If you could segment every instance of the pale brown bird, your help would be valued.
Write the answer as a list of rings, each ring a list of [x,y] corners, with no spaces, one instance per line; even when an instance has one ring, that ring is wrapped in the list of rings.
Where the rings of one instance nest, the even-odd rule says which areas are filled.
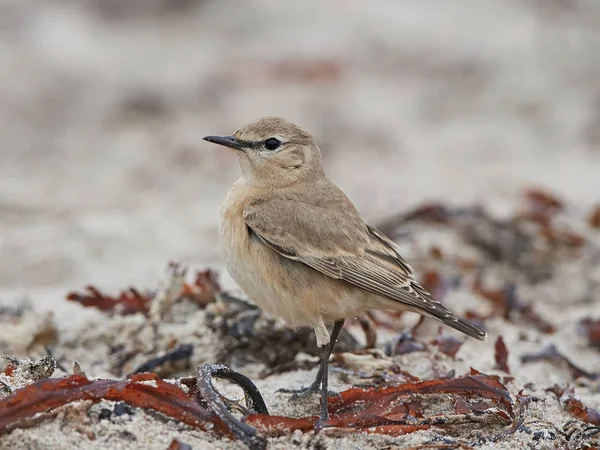
[[[399,253],[396,245],[374,227],[366,223],[346,195],[326,176],[322,167],[320,150],[311,134],[293,122],[277,117],[266,117],[249,123],[230,136],[206,136],[204,140],[234,149],[242,168],[242,175],[228,193],[222,211],[220,235],[228,270],[243,291],[264,310],[281,319],[291,326],[308,326],[314,329],[321,352],[320,368],[314,383],[302,392],[309,393],[321,390],[320,420],[327,420],[328,360],[345,318],[356,316],[368,309],[407,310],[425,315],[479,340],[486,340],[485,331],[458,317],[437,301],[415,281],[413,270]],[[326,328],[327,323],[335,323],[331,335]]]

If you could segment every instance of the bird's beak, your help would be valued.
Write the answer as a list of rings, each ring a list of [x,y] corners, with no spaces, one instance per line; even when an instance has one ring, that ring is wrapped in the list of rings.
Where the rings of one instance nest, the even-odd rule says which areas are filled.
[[[243,143],[239,141],[233,136],[207,136],[203,138],[206,141],[220,145],[243,151],[244,149]]]

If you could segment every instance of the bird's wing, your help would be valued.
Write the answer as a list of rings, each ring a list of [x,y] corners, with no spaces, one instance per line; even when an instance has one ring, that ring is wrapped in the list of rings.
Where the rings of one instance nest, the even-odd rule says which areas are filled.
[[[307,204],[296,198],[280,198],[251,202],[244,210],[244,219],[251,232],[273,250],[286,258],[300,262],[332,278],[339,279],[370,292],[404,304],[411,309],[431,317],[468,335],[481,340],[485,339],[485,332],[456,316],[436,300],[415,281],[412,269],[400,255],[395,244],[375,228],[365,223],[349,200],[339,190],[335,204],[328,204],[327,199]]]

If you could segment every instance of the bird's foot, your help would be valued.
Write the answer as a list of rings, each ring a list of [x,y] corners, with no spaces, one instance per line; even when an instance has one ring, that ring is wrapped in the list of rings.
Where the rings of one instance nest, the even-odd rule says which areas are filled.
[[[331,426],[329,422],[329,417],[319,417],[315,423],[314,428],[315,432],[318,433],[323,429],[329,426]]]
[[[292,389],[282,388],[276,391],[281,393],[292,394],[289,400],[294,400],[306,398],[316,393],[320,392],[320,381],[314,381],[310,386],[298,389]]]
[[[292,394],[290,398],[291,401],[302,399],[306,398],[312,395],[317,393],[321,394],[320,383],[315,381],[309,386],[304,388],[296,389],[292,389],[282,388],[277,390],[276,392],[281,393]],[[338,392],[332,391],[328,391],[328,396],[338,397],[342,397]]]

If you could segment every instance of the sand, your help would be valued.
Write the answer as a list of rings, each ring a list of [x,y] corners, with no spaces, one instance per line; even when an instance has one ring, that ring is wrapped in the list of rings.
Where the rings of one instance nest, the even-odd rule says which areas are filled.
[[[586,237],[589,246],[583,254],[551,253],[552,276],[542,282],[527,281],[511,263],[486,265],[486,283],[518,282],[520,294],[559,330],[553,335],[541,334],[525,321],[488,320],[489,344],[465,342],[455,360],[438,355],[437,348],[389,358],[403,369],[421,378],[433,378],[438,370],[500,372],[494,369],[493,342],[502,334],[509,351],[513,396],[528,382],[536,386],[528,392],[546,399],[527,410],[526,418],[544,420],[542,438],[519,432],[501,442],[479,444],[483,448],[573,446],[559,432],[570,417],[544,389],[556,383],[575,385],[577,397],[590,407],[600,407],[596,381],[574,380],[569,370],[546,363],[521,364],[520,356],[552,343],[581,367],[594,372],[600,356],[577,331],[580,318],[599,316],[598,261],[592,249],[599,237],[585,222],[592,207],[600,201],[600,76],[600,7],[595,0],[562,2],[481,0],[397,2],[310,2],[154,1],[66,0],[50,2],[1,1],[0,142],[0,308],[14,308],[27,298],[21,318],[0,323],[0,352],[37,359],[44,355],[38,343],[56,339],[51,350],[69,372],[76,360],[89,377],[116,377],[107,358],[108,346],[130,343],[135,329],[144,326],[143,316],[110,317],[65,301],[66,293],[92,283],[109,294],[131,286],[152,290],[158,288],[168,261],[175,260],[193,269],[214,268],[226,290],[236,289],[224,270],[216,234],[220,204],[239,171],[235,157],[200,140],[206,134],[228,134],[247,121],[263,115],[285,115],[313,130],[322,148],[326,170],[373,224],[431,199],[459,207],[483,206],[497,219],[508,217],[521,207],[523,189],[538,185],[558,195],[567,205],[558,219]],[[235,448],[236,443],[222,441],[139,410],[125,418],[99,420],[97,412],[115,405],[100,403],[88,411],[64,407],[52,418],[0,437],[0,448],[82,448],[166,449],[174,436],[195,448]],[[452,274],[453,257],[481,256],[463,237],[446,228],[416,223],[398,231],[397,241],[420,275],[433,268]],[[183,308],[164,324],[163,333],[196,345],[191,365],[219,360],[228,344],[205,327],[206,311]],[[244,365],[241,357],[227,362],[255,379],[273,412],[298,415],[312,414],[316,403],[293,407],[276,388],[308,384],[316,371],[296,370],[259,379],[267,355],[254,350],[264,361]],[[272,448],[401,448],[428,442],[441,430],[394,438],[348,434],[343,437],[297,435],[272,442]],[[461,314],[470,308],[485,313],[491,305],[471,291],[472,276],[444,295],[444,302]],[[444,264],[431,258],[430,247],[440,247],[448,259]],[[336,389],[349,386],[334,369],[331,380]],[[485,435],[494,431],[494,424],[471,426]],[[130,362],[132,368],[156,348],[141,348],[145,353]],[[360,345],[362,336],[357,327],[350,327]],[[379,337],[381,350],[393,335]],[[406,328],[415,322],[408,317],[398,325]],[[194,374],[193,366],[173,374]]]

